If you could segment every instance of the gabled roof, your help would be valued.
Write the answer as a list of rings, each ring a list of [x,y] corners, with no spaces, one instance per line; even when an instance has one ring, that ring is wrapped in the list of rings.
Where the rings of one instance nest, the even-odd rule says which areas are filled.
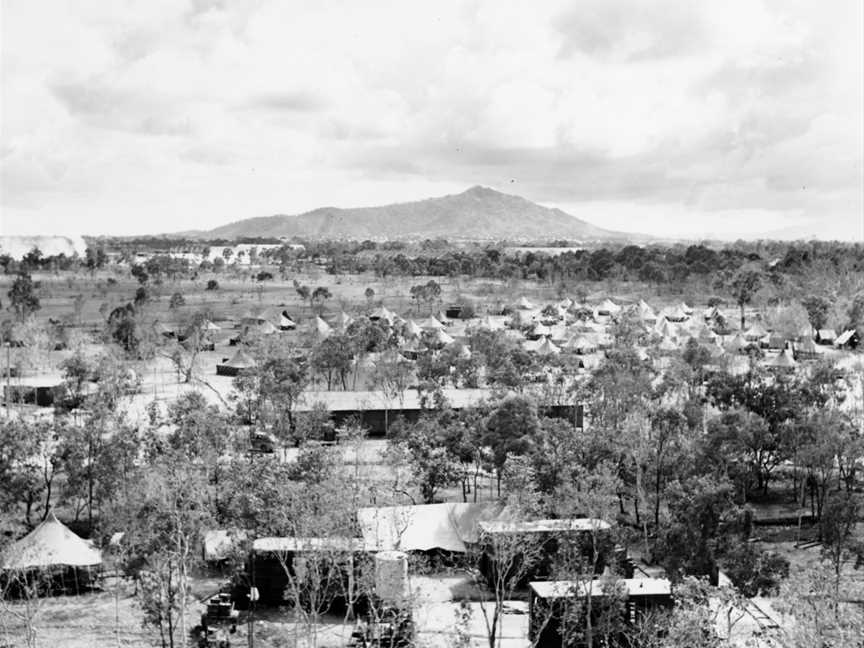
[[[0,560],[0,570],[20,570],[56,566],[66,566],[79,567],[99,565],[102,561],[101,552],[57,520],[52,511],[47,518],[27,535],[5,549]]]

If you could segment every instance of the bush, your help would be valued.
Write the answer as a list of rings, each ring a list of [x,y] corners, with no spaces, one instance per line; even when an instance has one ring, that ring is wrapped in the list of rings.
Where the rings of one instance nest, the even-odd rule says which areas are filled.
[[[208,280],[205,290],[214,291],[219,289],[219,282],[214,279]]]
[[[736,588],[746,597],[763,596],[776,594],[781,580],[788,577],[790,564],[788,559],[778,553],[767,551],[758,551],[752,544],[741,542],[733,547],[727,552],[722,561],[724,569]]]
[[[271,280],[274,278],[272,273],[263,271],[256,274],[256,281],[262,282],[267,280]]]
[[[171,297],[169,303],[169,309],[175,309],[185,305],[185,298],[179,292],[175,292]]]

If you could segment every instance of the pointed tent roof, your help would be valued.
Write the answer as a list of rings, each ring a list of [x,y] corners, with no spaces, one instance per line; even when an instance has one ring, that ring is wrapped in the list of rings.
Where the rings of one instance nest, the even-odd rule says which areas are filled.
[[[531,334],[535,336],[547,336],[552,334],[552,330],[550,326],[545,325],[538,321],[533,324],[531,330]]]
[[[741,333],[738,333],[730,339],[725,345],[727,350],[733,352],[739,352],[747,347],[748,343]]]
[[[295,328],[296,324],[292,318],[285,312],[280,314],[280,320],[279,324],[280,328]]]
[[[545,356],[552,355],[557,355],[561,353],[561,350],[553,343],[546,337],[537,347],[534,352],[540,355]]]
[[[744,337],[749,340],[756,340],[761,339],[767,336],[768,332],[760,323],[756,322],[749,328],[744,332]]]
[[[257,363],[256,363],[255,359],[242,349],[239,349],[231,359],[223,365],[235,368],[242,369],[255,367]]]
[[[692,314],[693,312],[693,308],[689,306],[686,302],[682,302],[679,307],[680,307],[683,312],[688,315]]]
[[[415,338],[419,337],[422,333],[422,329],[417,323],[410,319],[405,326],[405,335],[408,337]]]
[[[332,332],[332,327],[325,321],[319,316],[316,316],[313,322],[312,326],[313,330],[318,336],[325,337],[329,336]]]
[[[353,318],[343,311],[337,316],[336,325],[341,330],[347,329],[353,321]]]
[[[646,320],[656,319],[656,314],[649,304],[647,304],[644,300],[640,299],[637,305],[637,314],[641,319]]]
[[[451,321],[451,319],[447,317],[445,312],[443,311],[439,311],[435,317],[438,321],[445,325],[449,322]]]
[[[221,327],[209,320],[205,320],[202,325],[202,330],[207,331],[216,331],[221,330]]]
[[[688,315],[682,308],[681,306],[676,306],[666,311],[665,318],[670,321],[677,322],[682,322],[687,319]]]
[[[799,365],[794,359],[788,349],[783,349],[778,355],[778,356],[769,362],[768,366],[772,368],[785,369],[793,369]]]
[[[525,297],[521,296],[519,300],[517,301],[516,306],[518,309],[525,310],[531,310],[535,308],[533,304]]]
[[[439,321],[433,317],[429,316],[420,322],[419,325],[422,329],[429,330],[444,330],[444,325]]]
[[[585,336],[574,336],[565,344],[565,348],[579,354],[589,353],[597,349],[597,345]]]
[[[64,566],[81,567],[99,565],[102,561],[101,552],[57,520],[52,511],[47,519],[21,539],[6,548],[0,559],[0,570],[23,570],[63,565]]]
[[[442,345],[446,345],[450,344],[454,342],[454,338],[449,335],[442,329],[436,329],[433,334],[432,339],[437,343]]]
[[[369,316],[370,320],[382,319],[391,324],[395,317],[395,313],[382,306],[373,311]]]

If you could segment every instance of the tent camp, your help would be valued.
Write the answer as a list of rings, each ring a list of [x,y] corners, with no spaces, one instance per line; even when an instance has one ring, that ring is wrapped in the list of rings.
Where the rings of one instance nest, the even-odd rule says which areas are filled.
[[[74,533],[57,519],[52,511],[45,520],[25,536],[7,547],[0,558],[0,572],[4,581],[9,582],[14,587],[14,578],[23,576],[30,582],[42,575],[48,578],[51,589],[78,592],[87,587],[95,576],[102,563],[101,552],[90,543]]]

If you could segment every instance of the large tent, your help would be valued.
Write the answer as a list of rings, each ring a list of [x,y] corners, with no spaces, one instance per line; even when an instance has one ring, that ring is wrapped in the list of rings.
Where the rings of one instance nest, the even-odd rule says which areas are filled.
[[[522,296],[516,303],[516,308],[523,310],[533,310],[535,307],[526,297]]]
[[[331,326],[319,316],[316,316],[312,324],[312,329],[316,336],[322,339],[327,338],[333,331]]]
[[[445,327],[440,321],[431,316],[430,316],[420,322],[419,325],[422,329],[427,330],[443,330]]]
[[[396,318],[396,314],[389,310],[385,307],[381,306],[373,311],[369,316],[369,319],[373,321],[382,320],[388,323],[388,324],[392,324],[395,318]]]
[[[605,315],[609,316],[617,314],[621,309],[621,307],[609,299],[607,297],[600,305],[597,309],[597,313],[601,315]]]
[[[281,312],[280,316],[279,329],[283,331],[287,331],[296,329],[296,323],[289,315],[286,310]]]
[[[33,574],[45,574],[53,580],[52,584],[61,588],[79,590],[87,585],[102,563],[101,552],[90,543],[74,533],[57,519],[52,511],[48,517],[28,534],[6,548],[0,557],[0,570],[4,579],[11,583],[16,576],[23,576],[33,583]]]

